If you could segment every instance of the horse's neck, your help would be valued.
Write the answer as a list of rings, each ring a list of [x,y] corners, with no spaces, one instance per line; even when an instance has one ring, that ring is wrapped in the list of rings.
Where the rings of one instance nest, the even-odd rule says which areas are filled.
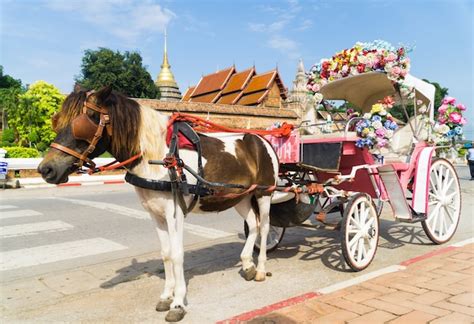
[[[159,177],[166,173],[163,167],[156,165],[149,165],[148,160],[162,160],[166,153],[166,130],[168,119],[168,117],[151,108],[140,106],[141,114],[141,126],[139,130],[139,135],[140,149],[142,153],[142,161],[137,166],[132,169],[133,173],[142,177],[153,178]]]

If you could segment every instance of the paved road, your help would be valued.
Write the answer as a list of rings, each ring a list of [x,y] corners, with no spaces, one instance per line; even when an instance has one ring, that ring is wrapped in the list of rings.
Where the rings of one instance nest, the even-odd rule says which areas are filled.
[[[40,275],[47,279],[50,272],[54,283],[65,273],[72,272],[80,267],[99,269],[100,264],[105,264],[115,276],[113,286],[126,277],[126,270],[155,275],[160,288],[163,282],[159,279],[162,266],[157,253],[159,245],[152,222],[146,217],[131,187],[127,185],[111,185],[107,186],[19,190],[8,190],[1,193],[0,228],[1,243],[0,266],[1,282],[8,287],[20,287]],[[264,284],[246,283],[238,276],[239,256],[243,244],[242,221],[233,211],[214,215],[191,215],[187,218],[185,268],[189,285],[190,313],[187,321],[209,322],[229,317],[236,314],[357,276],[346,268],[341,255],[338,233],[333,231],[297,228],[289,229],[279,249],[270,255],[267,270],[274,274]],[[381,219],[381,236],[378,253],[368,271],[377,270],[438,248],[427,240],[419,224],[401,224],[393,221],[387,212]],[[463,209],[460,225],[452,243],[473,237],[474,181],[469,181],[467,168],[461,167],[459,171],[463,196]],[[116,316],[146,316],[130,318],[145,320],[152,315],[124,309],[121,313],[117,312]],[[49,312],[40,318],[63,320],[67,313],[56,312],[53,317]],[[22,300],[20,295],[14,307],[32,306],[30,298]],[[159,293],[157,287],[150,298],[147,303],[153,304]],[[89,314],[92,319],[114,319],[109,317]],[[94,311],[105,314],[111,313],[105,307]],[[81,320],[80,311],[70,319]],[[111,282],[102,280],[99,284],[102,288]],[[81,291],[81,282],[72,291]],[[146,305],[151,311],[154,306]],[[6,299],[13,298],[3,294]],[[137,294],[136,298],[145,298]],[[8,291],[19,291],[15,288]],[[144,270],[148,266],[153,269]]]

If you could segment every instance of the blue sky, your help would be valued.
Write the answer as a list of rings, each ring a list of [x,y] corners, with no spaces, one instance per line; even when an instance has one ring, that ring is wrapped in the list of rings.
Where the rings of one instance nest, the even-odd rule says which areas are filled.
[[[164,28],[168,29],[168,44],[170,64],[183,93],[189,85],[197,83],[201,75],[235,64],[239,71],[255,64],[259,73],[278,67],[287,87],[291,87],[298,59],[303,58],[307,70],[314,63],[360,41],[383,39],[394,44],[412,45],[416,48],[410,55],[412,62],[411,73],[418,77],[436,81],[449,89],[449,94],[468,106],[469,137],[474,139],[473,60],[473,1],[465,0],[424,1],[420,0],[404,1],[324,1],[320,0],[256,1],[213,1],[93,0],[0,0],[1,19],[0,64],[4,66],[4,72],[29,83],[41,79],[54,84],[67,94],[72,88],[74,76],[78,75],[84,50],[105,47],[120,51],[131,50],[140,52],[152,77],[156,78],[162,59]]]

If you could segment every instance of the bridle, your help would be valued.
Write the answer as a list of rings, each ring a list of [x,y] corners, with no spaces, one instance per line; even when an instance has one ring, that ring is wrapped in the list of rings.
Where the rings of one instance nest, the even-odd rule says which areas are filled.
[[[93,92],[87,92],[83,106],[82,113],[72,120],[71,127],[72,125],[72,134],[75,139],[79,140],[83,140],[89,143],[88,148],[82,153],[77,152],[74,150],[57,143],[52,143],[50,146],[55,149],[75,157],[80,160],[75,164],[79,169],[85,166],[91,170],[96,170],[96,164],[90,159],[88,157],[95,149],[97,144],[102,137],[105,128],[109,137],[112,135],[112,127],[109,116],[108,110],[93,103],[87,100]],[[100,113],[99,124],[96,124],[87,114],[88,108],[99,113]],[[55,129],[58,117],[56,114],[52,119],[53,129]]]

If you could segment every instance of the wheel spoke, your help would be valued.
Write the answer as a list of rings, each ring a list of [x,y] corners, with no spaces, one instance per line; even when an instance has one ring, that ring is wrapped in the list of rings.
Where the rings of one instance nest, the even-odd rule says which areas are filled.
[[[441,205],[439,204],[438,203],[430,214],[428,220],[429,223],[431,223],[431,227],[433,228],[433,231],[436,227],[437,220],[438,218],[439,210]]]
[[[453,178],[449,179],[449,180],[445,186],[443,191],[444,195],[445,193],[446,195],[449,190],[455,179]]]
[[[357,257],[357,261],[360,262],[362,261],[362,250],[363,242],[363,238],[360,238],[358,241]]]
[[[445,213],[448,217],[451,223],[452,224],[450,225],[455,224],[455,219],[454,221],[453,216],[449,211],[447,207],[449,206],[443,206],[445,211]]]
[[[433,179],[434,178],[430,176],[430,182],[432,191],[433,189],[434,194],[437,194],[437,188],[435,183]]]
[[[443,236],[443,224],[444,216],[443,209],[440,208],[439,211],[439,217],[438,230],[438,234],[440,237]]]

